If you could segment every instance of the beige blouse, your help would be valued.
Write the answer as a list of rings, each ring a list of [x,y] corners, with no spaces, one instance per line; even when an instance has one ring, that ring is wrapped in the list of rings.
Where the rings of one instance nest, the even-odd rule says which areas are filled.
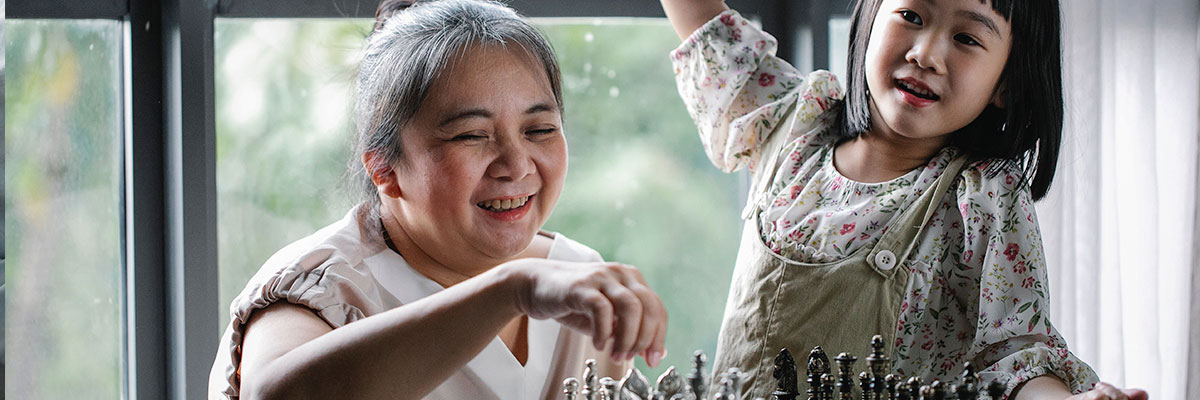
[[[360,206],[350,211],[343,219],[285,247],[270,258],[230,305],[231,321],[224,333],[210,375],[209,399],[239,399],[239,367],[242,341],[246,323],[253,312],[281,300],[312,309],[334,329],[414,301],[442,290],[440,285],[412,269],[400,255],[387,248],[379,232],[378,222],[365,217],[364,207]],[[499,338],[494,338],[477,356],[428,395],[425,399],[554,399],[561,395],[561,383],[568,376],[580,376],[586,358],[597,358],[599,376],[620,377],[627,363],[615,364],[592,348],[590,339],[554,321],[530,319],[528,327],[529,356],[525,365],[521,365]],[[549,234],[554,240],[547,259],[583,262],[603,260],[596,251],[560,234]]]

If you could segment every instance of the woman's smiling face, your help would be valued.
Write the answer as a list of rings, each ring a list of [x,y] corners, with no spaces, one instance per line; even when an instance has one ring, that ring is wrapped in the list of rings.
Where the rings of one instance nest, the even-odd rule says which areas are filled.
[[[1007,61],[1011,45],[1011,25],[991,8],[987,1],[971,0],[884,0],[874,20],[865,58],[866,77],[871,99],[872,130],[886,129],[885,134],[894,134],[910,139],[940,138],[965,126],[978,117],[989,103],[1002,105],[999,81]]]
[[[395,198],[383,197],[412,241],[429,256],[445,265],[466,263],[485,270],[492,265],[474,265],[478,260],[505,261],[525,250],[551,214],[561,190],[567,169],[567,150],[559,107],[544,67],[517,46],[507,49],[497,46],[470,47],[439,77],[410,124],[401,130],[403,155],[394,167],[400,194]]]

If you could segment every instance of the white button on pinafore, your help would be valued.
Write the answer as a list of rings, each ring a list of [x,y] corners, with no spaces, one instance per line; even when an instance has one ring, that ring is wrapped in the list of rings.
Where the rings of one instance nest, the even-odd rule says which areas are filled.
[[[894,253],[888,250],[883,250],[878,252],[874,258],[876,266],[881,270],[886,271],[891,269],[895,266],[897,261]]]

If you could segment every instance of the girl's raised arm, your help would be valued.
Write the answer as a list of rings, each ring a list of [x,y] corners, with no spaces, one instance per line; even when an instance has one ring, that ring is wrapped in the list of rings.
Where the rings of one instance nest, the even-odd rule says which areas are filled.
[[[728,8],[723,0],[661,0],[666,15],[680,39],[684,40],[698,28]]]

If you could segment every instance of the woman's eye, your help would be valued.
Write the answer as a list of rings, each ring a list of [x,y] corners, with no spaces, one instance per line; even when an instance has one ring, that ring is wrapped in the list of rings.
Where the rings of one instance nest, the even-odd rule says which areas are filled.
[[[959,34],[955,36],[955,40],[961,43],[972,46],[978,46],[981,44],[971,36],[964,34]]]
[[[455,141],[470,141],[474,140],[483,139],[487,137],[480,134],[466,133],[468,134],[462,134],[455,136],[450,140]]]
[[[552,134],[557,131],[557,128],[547,128],[545,129],[541,129],[531,130],[527,131],[527,134],[533,136],[543,136],[547,135]]]
[[[923,21],[919,15],[914,12],[910,10],[899,11],[900,15],[904,20],[917,25],[922,25]]]

